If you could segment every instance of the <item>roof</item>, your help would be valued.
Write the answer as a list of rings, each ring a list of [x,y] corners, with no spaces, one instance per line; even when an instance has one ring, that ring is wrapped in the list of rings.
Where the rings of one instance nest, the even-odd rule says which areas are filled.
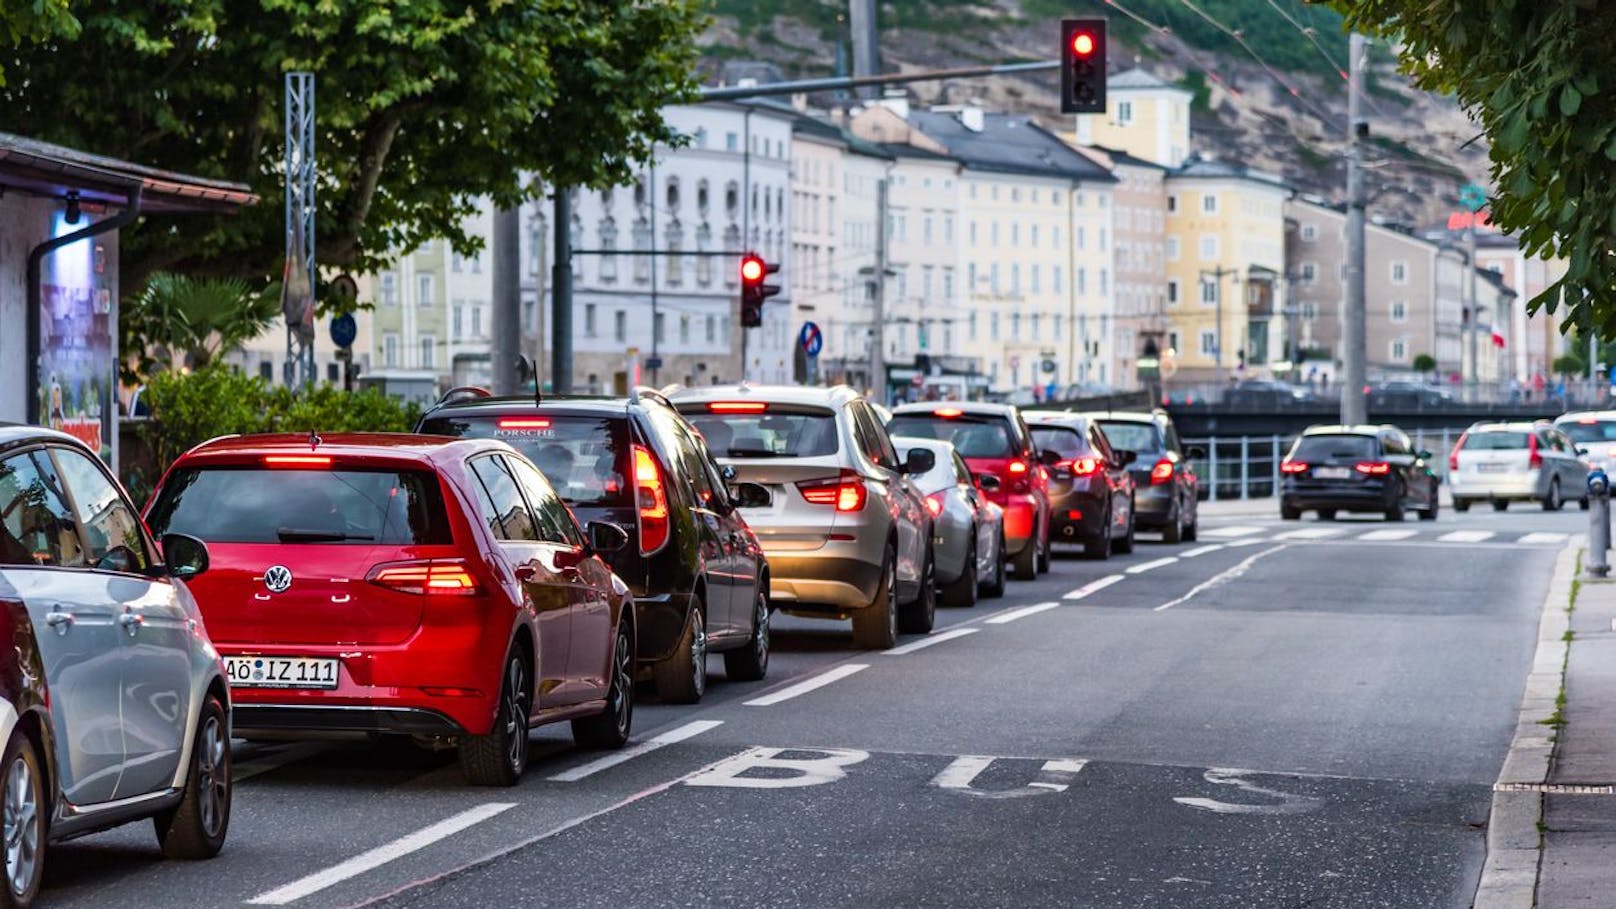
[[[1014,405],[983,402],[967,402],[938,401],[934,402],[917,402],[900,405],[891,409],[894,416],[917,414],[938,414],[946,410],[956,411],[961,415],[986,416],[1011,416],[1018,410]]]
[[[1123,150],[1100,145],[1090,145],[1086,147],[1092,148],[1105,154],[1116,164],[1143,167],[1169,173],[1173,168],[1149,160],[1136,157]]]
[[[1517,291],[1505,284],[1503,277],[1500,273],[1477,266],[1476,272],[1480,277],[1500,291],[1504,296],[1518,296]]]
[[[843,129],[836,125],[806,114],[802,114],[793,119],[792,127],[793,134],[822,139],[839,143],[845,143],[847,138]]]
[[[1106,87],[1108,91],[1127,90],[1150,90],[1169,89],[1191,94],[1188,90],[1167,82],[1141,68],[1137,67],[1107,76]]]
[[[753,400],[771,403],[835,407],[861,396],[853,389],[844,385],[825,387],[807,386],[737,384],[678,389],[668,397],[676,407],[687,403],[726,400],[734,401]]]
[[[1291,186],[1280,177],[1253,170],[1242,165],[1231,164],[1218,159],[1205,158],[1196,153],[1181,167],[1170,172],[1170,176],[1177,178],[1204,179],[1240,179],[1269,184],[1278,189],[1291,190]]]
[[[957,159],[950,155],[938,153],[918,146],[902,143],[875,143],[876,147],[880,148],[887,154],[895,158],[911,158],[943,162],[958,163]]]
[[[354,432],[320,435],[318,445],[311,446],[309,433],[275,433],[222,436],[206,442],[182,456],[176,464],[195,459],[233,461],[265,455],[295,456],[370,457],[421,462],[460,457],[472,451],[504,443],[483,439],[458,439],[444,436],[397,433]]]
[[[142,189],[142,209],[153,212],[228,210],[260,201],[247,185],[163,170],[6,133],[0,131],[0,186],[38,195],[58,197],[77,191],[82,200],[124,206],[128,193],[136,185]]]
[[[951,155],[970,169],[993,172],[1012,173],[1114,184],[1117,179],[1096,162],[1067,145],[1056,136],[1039,126],[1029,116],[983,112],[983,127],[980,132],[967,128],[956,114],[937,111],[914,111],[908,119],[914,127],[946,147]]]
[[[1334,424],[1307,426],[1302,435],[1375,435],[1387,429],[1397,429],[1391,424],[1356,424],[1350,425]]]
[[[1081,424],[1086,424],[1094,419],[1093,414],[1073,411],[1060,411],[1029,409],[1023,409],[1020,414],[1029,425],[1036,424],[1060,424],[1064,425]]]
[[[70,443],[81,448],[85,447],[81,441],[66,433],[33,425],[7,422],[0,422],[0,449],[16,445],[48,441],[62,443]]]

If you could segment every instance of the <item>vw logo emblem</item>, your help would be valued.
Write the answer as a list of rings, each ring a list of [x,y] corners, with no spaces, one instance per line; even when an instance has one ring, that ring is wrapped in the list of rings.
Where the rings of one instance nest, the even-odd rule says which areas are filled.
[[[274,593],[283,593],[291,587],[293,580],[292,572],[284,566],[276,565],[267,569],[263,577],[264,584],[268,590]]]

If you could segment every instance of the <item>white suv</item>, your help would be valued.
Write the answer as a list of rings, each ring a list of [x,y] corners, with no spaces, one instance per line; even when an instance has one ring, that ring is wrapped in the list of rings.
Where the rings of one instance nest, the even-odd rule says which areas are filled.
[[[1587,462],[1583,460],[1586,450],[1577,447],[1563,431],[1547,423],[1479,423],[1472,426],[1459,439],[1449,457],[1449,483],[1455,511],[1465,512],[1475,502],[1490,501],[1495,510],[1506,511],[1511,501],[1539,501],[1546,511],[1559,510],[1568,498],[1578,499],[1586,509]]]

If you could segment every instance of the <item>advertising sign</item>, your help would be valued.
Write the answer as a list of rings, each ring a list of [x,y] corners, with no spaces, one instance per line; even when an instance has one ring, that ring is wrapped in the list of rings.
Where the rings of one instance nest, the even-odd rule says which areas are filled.
[[[41,289],[41,337],[38,382],[41,423],[79,438],[109,464],[113,459],[113,438],[116,415],[115,402],[117,325],[116,232],[73,243],[44,258]],[[58,213],[53,235],[62,236],[78,228],[66,223],[65,216]]]

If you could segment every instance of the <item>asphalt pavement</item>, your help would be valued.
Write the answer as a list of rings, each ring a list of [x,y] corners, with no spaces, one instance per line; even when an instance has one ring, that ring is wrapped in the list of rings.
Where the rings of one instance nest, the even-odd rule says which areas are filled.
[[[225,853],[209,863],[163,862],[147,823],[113,830],[55,848],[48,867],[44,906],[141,907],[262,905],[430,907],[776,905],[780,906],[1407,907],[1469,906],[1481,870],[1491,789],[1510,743],[1555,556],[1587,524],[1574,505],[1566,511],[1444,512],[1438,522],[1286,521],[1250,508],[1204,519],[1200,541],[1168,546],[1142,534],[1136,553],[1093,562],[1058,550],[1052,573],[970,609],[940,610],[937,630],[886,653],[852,651],[847,626],[776,615],[771,673],[765,683],[726,683],[719,659],[706,700],[686,708],[641,701],[629,750],[594,754],[575,750],[562,726],[535,731],[528,775],[512,790],[465,787],[451,756],[365,742],[238,743],[236,805]]]

